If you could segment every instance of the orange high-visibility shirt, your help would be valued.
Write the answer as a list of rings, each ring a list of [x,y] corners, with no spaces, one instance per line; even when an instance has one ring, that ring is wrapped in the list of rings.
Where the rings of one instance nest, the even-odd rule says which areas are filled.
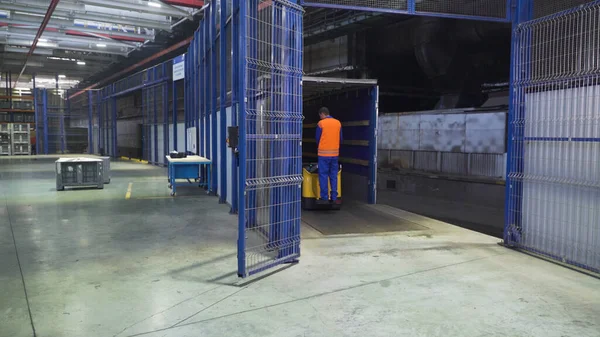
[[[335,157],[339,156],[340,143],[342,138],[341,123],[336,119],[330,116],[323,119],[317,124],[317,130],[318,156],[327,157]]]

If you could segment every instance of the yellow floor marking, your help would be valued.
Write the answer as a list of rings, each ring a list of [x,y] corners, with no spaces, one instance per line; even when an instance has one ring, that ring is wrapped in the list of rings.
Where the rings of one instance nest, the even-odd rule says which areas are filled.
[[[131,181],[128,186],[127,193],[126,191],[125,199],[129,199],[131,198],[132,188],[133,183]]]

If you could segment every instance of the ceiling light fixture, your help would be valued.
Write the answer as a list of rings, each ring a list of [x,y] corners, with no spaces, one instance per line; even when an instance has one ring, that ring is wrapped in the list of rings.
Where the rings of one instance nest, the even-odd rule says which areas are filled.
[[[87,64],[83,61],[77,61],[77,65],[84,65]]]
[[[157,8],[161,8],[162,6],[161,4],[156,2],[150,1],[148,2],[148,6],[149,6]]]
[[[66,75],[58,75],[59,78],[66,78]]]
[[[39,38],[38,41],[41,42],[48,42],[48,40],[44,38]]]
[[[100,43],[95,45],[98,47],[103,48],[107,46],[106,44]]]

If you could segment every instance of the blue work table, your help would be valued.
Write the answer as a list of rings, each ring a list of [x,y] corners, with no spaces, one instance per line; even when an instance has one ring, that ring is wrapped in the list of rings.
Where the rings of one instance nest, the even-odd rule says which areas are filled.
[[[176,196],[176,187],[178,186],[194,184],[198,183],[198,187],[205,187],[209,188],[211,176],[211,160],[200,156],[192,155],[185,158],[171,158],[170,156],[166,156],[168,163],[168,174],[169,188],[172,189],[171,196]],[[201,180],[200,170],[202,166],[207,166],[207,173],[205,181],[203,183]],[[177,183],[177,179],[186,179],[185,183],[181,182]]]

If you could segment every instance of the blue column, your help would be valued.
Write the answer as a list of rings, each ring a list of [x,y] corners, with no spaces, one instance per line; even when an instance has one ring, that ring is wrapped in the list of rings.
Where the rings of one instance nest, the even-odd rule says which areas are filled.
[[[239,39],[239,17],[236,13],[237,7],[234,5],[231,11],[232,13],[232,18],[231,22],[232,26],[231,32],[232,46],[232,56],[231,60],[232,64],[231,66],[232,70],[231,80],[232,96],[232,126],[238,126],[238,117],[239,105],[238,98],[239,90],[236,89],[239,87],[239,50],[240,46],[237,42]],[[238,211],[238,172],[239,162],[237,154],[235,154],[232,163],[232,200],[231,213],[235,215]]]
[[[89,90],[88,93],[88,150],[89,154],[93,154],[93,101],[93,91]]]
[[[163,76],[164,82],[162,83],[163,91],[163,96],[162,94],[163,102],[162,106],[163,112],[163,151],[160,155],[162,158],[164,165],[167,165],[166,155],[169,151],[168,146],[169,148],[169,128],[168,117],[169,119],[168,110],[168,93],[169,91],[168,82],[167,65],[165,61],[162,66],[163,68]]]
[[[173,144],[172,149],[175,150],[180,151],[182,150],[177,147],[178,142],[177,113],[177,90],[176,81],[172,81],[172,124],[173,140]],[[167,148],[167,152],[171,151]],[[188,75],[186,72],[186,76]]]
[[[36,142],[35,146],[36,148],[35,155],[39,154],[39,122],[39,112],[40,114],[38,103],[39,96],[38,91],[36,88],[35,74],[33,74],[32,77],[33,83],[34,105],[34,115],[36,138]]]
[[[154,133],[153,145],[154,147],[154,159],[153,164],[157,166],[158,162],[158,118],[157,114],[158,110],[157,103],[158,102],[157,97],[158,89],[155,85],[152,90],[153,111]],[[153,81],[156,81],[158,77],[158,68],[156,65],[153,69]]]
[[[247,276],[245,261],[246,256],[245,249],[245,234],[246,220],[245,191],[244,184],[246,177],[246,138],[245,115],[245,106],[246,74],[244,70],[246,66],[246,40],[247,8],[245,0],[233,0],[234,8],[233,13],[238,7],[238,32],[239,30],[238,40],[233,42],[238,43],[238,58],[231,61],[239,63],[238,70],[237,86],[232,90],[237,90],[239,115],[238,117],[239,129],[239,159],[240,163],[239,170],[239,181],[241,182],[237,191],[239,203],[238,207],[239,211],[238,222],[238,245],[237,249],[238,269],[238,276],[244,277]]]
[[[211,158],[212,162],[211,179],[211,190],[213,194],[217,194],[218,181],[219,159],[218,144],[219,140],[218,137],[217,109],[218,111],[217,102],[217,70],[216,63],[217,59],[216,36],[217,31],[216,28],[216,15],[217,13],[216,0],[212,0],[210,8],[210,37],[211,49],[210,58],[211,72],[210,76],[211,100],[210,105],[212,137],[211,142],[212,154],[213,158]]]
[[[221,179],[220,180],[221,192],[219,201],[221,203],[225,203],[227,199],[227,154],[228,148],[225,142],[227,135],[227,115],[226,111],[227,91],[227,36],[226,32],[227,12],[227,0],[221,0],[220,3],[221,7],[220,18],[220,104],[220,132],[221,136],[219,140],[219,145],[221,146],[220,157]]]
[[[111,98],[112,104],[112,122],[113,120],[112,129],[112,151],[113,157],[117,157],[118,155],[117,138],[117,97],[115,96]],[[114,85],[113,87],[113,95],[114,93]]]
[[[43,124],[44,122],[43,131],[43,142],[44,154],[48,154],[48,124],[47,103],[47,90],[43,88],[42,92],[43,112]]]
[[[529,71],[529,69],[516,69],[519,65],[517,61],[521,52],[518,47],[522,41],[519,41],[518,36],[515,32],[518,24],[528,21],[532,19],[532,12],[533,0],[512,0],[512,9],[511,16],[513,28],[511,44],[511,58],[508,123],[507,148],[507,169],[505,197],[505,217],[504,240],[505,244],[512,244],[520,241],[520,231],[522,224],[522,204],[523,186],[522,181],[510,177],[511,172],[522,174],[524,166],[524,148],[521,144],[524,136],[524,131],[523,126],[515,126],[519,118],[517,108],[519,106],[524,106],[524,102],[516,102],[517,99],[524,100],[524,95],[517,94],[516,80],[522,77],[524,73]],[[526,110],[521,112],[525,114]]]

